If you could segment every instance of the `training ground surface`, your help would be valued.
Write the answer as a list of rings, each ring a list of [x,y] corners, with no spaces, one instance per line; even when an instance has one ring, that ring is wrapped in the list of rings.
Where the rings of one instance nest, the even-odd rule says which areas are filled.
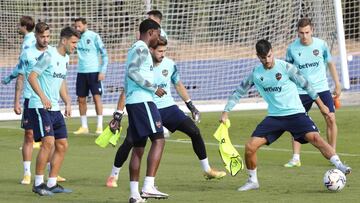
[[[148,200],[148,202],[207,202],[327,202],[358,202],[360,187],[360,134],[359,129],[360,107],[345,107],[337,111],[337,118],[339,131],[337,151],[342,159],[353,168],[353,173],[347,176],[347,186],[340,192],[334,193],[326,190],[322,182],[324,172],[333,167],[311,144],[303,145],[301,157],[303,165],[299,168],[284,168],[283,164],[289,160],[292,154],[289,134],[285,134],[275,143],[269,147],[263,147],[258,153],[258,175],[261,189],[255,191],[237,192],[236,189],[244,183],[247,177],[245,171],[241,172],[235,177],[227,176],[221,180],[214,180],[208,181],[203,178],[199,162],[193,152],[192,147],[186,136],[179,133],[172,134],[167,140],[163,156],[156,180],[156,184],[160,191],[170,194],[169,200]],[[0,202],[14,203],[21,202],[66,202],[87,203],[108,202],[128,202],[129,189],[128,160],[124,165],[119,177],[119,188],[105,188],[105,182],[111,170],[115,153],[119,144],[114,148],[110,146],[104,150],[94,144],[95,134],[77,136],[71,133],[79,127],[79,118],[73,118],[67,121],[69,134],[69,148],[60,174],[68,180],[63,186],[74,190],[73,194],[58,194],[52,197],[41,197],[31,192],[31,185],[24,186],[19,184],[23,171],[20,148],[23,138],[23,132],[19,127],[19,121],[0,121]],[[230,139],[243,157],[244,145],[258,122],[262,120],[266,113],[265,111],[241,111],[229,113],[232,125],[230,129]],[[224,169],[218,153],[218,145],[212,135],[216,130],[220,113],[203,113],[200,128],[206,143],[208,156],[212,166],[218,169]],[[325,124],[319,112],[315,107],[310,114],[325,138]],[[145,171],[146,157],[142,164],[140,187],[142,186]],[[91,131],[95,131],[95,119],[90,118],[89,122]],[[34,173],[37,148],[33,153],[32,174]],[[126,130],[127,120],[125,118],[122,122]],[[104,123],[108,122],[110,118],[105,118]],[[125,130],[120,141],[123,141]]]

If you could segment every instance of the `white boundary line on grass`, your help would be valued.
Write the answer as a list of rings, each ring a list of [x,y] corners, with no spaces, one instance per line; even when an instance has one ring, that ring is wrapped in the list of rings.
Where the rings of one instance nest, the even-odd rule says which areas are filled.
[[[265,147],[260,148],[260,150],[272,151],[283,152],[292,152],[292,149],[274,148],[265,146]],[[179,143],[191,144],[191,140],[183,139],[172,139],[166,138],[166,142]],[[356,157],[360,157],[360,154],[356,154],[344,153],[338,152],[337,154],[341,156]],[[19,127],[9,126],[4,126],[0,125],[0,128],[7,129],[23,130]],[[310,154],[318,154],[321,152],[317,151],[313,151],[301,150],[301,153]],[[210,146],[216,146],[220,145],[218,143],[206,142],[205,141],[205,145]],[[234,144],[236,145],[232,145],[236,148],[244,148],[244,145],[240,145]],[[94,133],[90,133],[88,134],[92,136],[88,136],[91,138],[95,138],[96,134]],[[125,136],[121,136],[121,139],[125,138],[123,137]]]
[[[262,150],[270,151],[287,152],[292,152],[292,148],[291,150],[289,146],[289,149],[276,148],[268,147],[263,147],[259,149]],[[166,141],[167,142],[180,143],[185,143],[187,144],[192,142],[190,140],[172,139],[167,138]],[[341,156],[359,157],[360,157],[360,154],[341,153],[340,153],[336,153]],[[313,151],[301,150],[301,153],[312,154],[320,154],[320,152],[318,151]],[[217,146],[220,144],[216,143],[206,142],[205,145],[210,146]],[[244,145],[232,145],[236,148],[244,148]]]

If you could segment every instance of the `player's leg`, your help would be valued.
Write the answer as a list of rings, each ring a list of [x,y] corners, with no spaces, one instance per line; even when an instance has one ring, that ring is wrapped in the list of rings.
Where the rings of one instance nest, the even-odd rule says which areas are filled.
[[[43,109],[29,109],[29,113],[31,121],[33,121],[33,130],[34,140],[38,142],[38,141],[42,141],[42,145],[41,145],[36,159],[35,180],[32,190],[33,192],[38,194],[42,196],[49,196],[54,195],[48,188],[44,182],[44,172],[46,165],[47,161],[51,155],[51,150],[54,145],[54,141],[53,130],[52,126],[51,119],[47,111]]]
[[[330,161],[332,164],[346,175],[350,173],[351,173],[351,168],[348,166],[342,163],[339,157],[335,152],[334,148],[329,145],[320,135],[318,132],[308,132],[305,136],[306,141],[310,142],[310,143],[318,149],[326,159],[330,160]]]
[[[23,163],[24,169],[24,176],[22,182],[21,180],[21,184],[30,184],[31,182],[31,171],[30,169],[32,156],[33,148],[33,144],[34,140],[33,137],[33,133],[32,129],[29,129],[24,131],[24,140],[22,148]]]
[[[86,111],[87,113],[87,101],[86,99],[88,95],[89,91],[87,75],[87,73],[79,73],[77,74],[76,85],[76,94],[78,97],[79,110],[81,122],[81,126],[78,130],[73,133],[76,134],[85,134],[89,133],[88,125],[87,120]]]
[[[245,162],[249,176],[247,181],[242,187],[238,188],[238,191],[245,191],[249,190],[258,189],[259,185],[257,177],[257,150],[262,146],[266,144],[269,145],[277,140],[284,132],[283,128],[287,123],[288,118],[284,117],[271,117],[267,116],[262,122],[258,124],[256,128],[252,134],[252,136],[245,146]]]
[[[204,175],[206,179],[212,179],[214,178],[219,179],[225,176],[226,176],[226,172],[213,169],[210,166],[208,159],[204,142],[199,129],[192,120],[188,117],[186,117],[176,129],[184,133],[189,136],[192,142],[192,146],[195,153],[200,161],[201,166],[204,172]]]
[[[120,171],[124,163],[127,159],[130,152],[133,146],[129,139],[128,132],[124,141],[118,149],[117,151],[111,173],[106,182],[106,186],[109,187],[118,187],[117,182]]]
[[[165,193],[159,191],[157,187],[155,187],[155,179],[158,168],[160,164],[161,159],[165,143],[163,132],[158,133],[154,134],[150,137],[152,143],[148,154],[147,161],[147,167],[146,176],[144,180],[144,184],[142,188],[142,192],[141,197],[146,198],[168,198],[169,195]]]
[[[326,126],[327,140],[328,142],[334,149],[336,152],[336,143],[338,131],[335,114],[334,101],[330,91],[323,91],[325,92],[320,92],[319,95],[324,104],[328,107],[330,112],[329,115],[330,116],[324,116],[324,118],[326,122]]]
[[[67,131],[66,126],[63,115],[62,115],[60,111],[56,111],[52,112],[49,113],[52,117],[54,133],[55,141],[54,151],[53,153],[50,161],[51,167],[47,184],[47,186],[51,192],[56,193],[68,193],[72,192],[71,190],[67,189],[64,188],[57,183],[57,178],[61,167],[68,147],[67,136]]]
[[[102,96],[98,94],[94,94],[96,95],[93,95],[97,117],[97,125],[96,134],[101,134],[103,130],[103,107],[101,97]]]
[[[95,108],[97,116],[97,127],[96,132],[97,134],[101,134],[103,130],[103,106],[102,102],[101,97],[103,91],[102,89],[102,85],[101,81],[98,80],[98,77],[99,73],[89,73],[89,89],[91,92],[93,96],[93,100],[95,104]]]
[[[315,124],[310,118],[307,114],[298,114],[293,120],[286,125],[287,129],[292,135],[296,140],[302,143],[310,142],[314,146],[322,153],[324,157],[328,159],[340,170],[345,174],[349,174],[351,172],[351,168],[345,165],[341,162],[339,158],[336,154],[334,149],[321,137]]]
[[[259,148],[267,143],[267,139],[264,137],[262,137],[252,136],[245,146],[245,162],[247,169],[248,174],[249,176],[247,181],[244,185],[239,188],[238,187],[238,191],[245,191],[249,190],[258,189],[259,185],[257,177],[257,155],[256,153]]]
[[[299,167],[301,166],[300,155],[301,147],[301,143],[297,142],[296,140],[292,139],[292,143],[293,155],[292,159],[290,159],[288,163],[284,164],[284,167],[290,168],[295,167]]]
[[[31,182],[31,167],[30,169],[33,150],[33,144],[34,142],[32,121],[30,117],[30,113],[28,107],[29,99],[25,99],[24,102],[23,107],[23,111],[21,123],[21,128],[25,129],[24,130],[24,139],[22,147],[23,164],[24,168],[24,174],[23,179],[20,184],[30,184]]]
[[[142,144],[137,143],[136,146],[134,146],[129,166],[130,182],[130,197],[129,202],[145,202],[145,201],[141,196],[139,192],[139,177],[141,164],[141,160],[144,152],[144,145]],[[145,140],[139,143],[145,143],[146,145],[146,140]]]

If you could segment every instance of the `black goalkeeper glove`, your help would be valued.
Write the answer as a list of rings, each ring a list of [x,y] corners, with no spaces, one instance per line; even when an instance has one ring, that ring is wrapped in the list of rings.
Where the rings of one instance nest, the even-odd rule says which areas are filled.
[[[192,101],[188,101],[190,102],[185,102],[187,107],[191,112],[193,120],[196,122],[200,123],[200,113],[192,103]]]
[[[116,110],[113,114],[113,118],[110,122],[109,125],[109,129],[110,127],[111,132],[115,134],[118,129],[119,131],[120,127],[121,121],[124,113],[121,113],[117,111]]]

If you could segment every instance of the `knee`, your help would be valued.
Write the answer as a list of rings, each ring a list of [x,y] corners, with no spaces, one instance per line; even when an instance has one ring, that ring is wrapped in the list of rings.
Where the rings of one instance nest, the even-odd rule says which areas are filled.
[[[86,103],[86,97],[78,97],[78,103],[82,105],[85,105]]]
[[[58,151],[62,152],[66,152],[68,148],[68,142],[66,141],[62,141],[58,143],[56,143],[56,147],[55,150]]]
[[[330,116],[326,117],[326,121],[328,126],[332,126],[336,125],[336,118],[334,113],[331,113]]]
[[[257,148],[250,142],[248,142],[245,146],[245,154],[254,154],[256,152]]]
[[[33,143],[33,139],[34,141],[33,136],[33,135],[32,131],[26,130],[25,131],[25,142],[28,143]]]
[[[54,142],[50,141],[52,140],[43,139],[42,141],[41,148],[48,151],[51,151],[54,146]]]

